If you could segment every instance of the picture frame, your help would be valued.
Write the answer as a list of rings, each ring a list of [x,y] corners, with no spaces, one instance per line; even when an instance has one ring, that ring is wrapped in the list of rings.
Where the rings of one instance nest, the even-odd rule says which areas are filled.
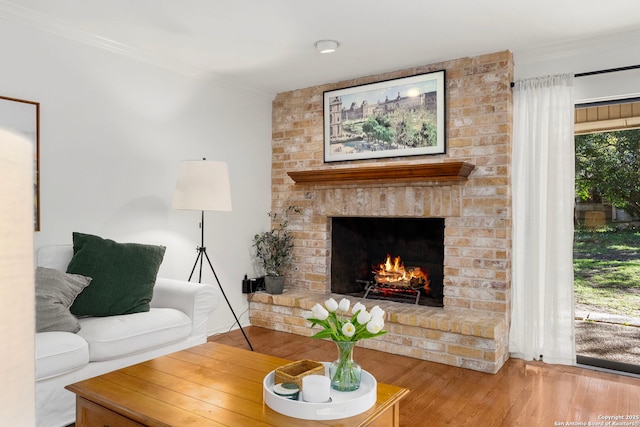
[[[40,167],[39,157],[40,139],[39,126],[40,104],[36,102],[15,98],[0,96],[0,127],[16,133],[24,137],[33,144],[34,174],[34,231],[40,231]]]
[[[330,162],[395,157],[442,154],[446,153],[445,128],[445,70],[323,92],[324,146],[324,162]]]

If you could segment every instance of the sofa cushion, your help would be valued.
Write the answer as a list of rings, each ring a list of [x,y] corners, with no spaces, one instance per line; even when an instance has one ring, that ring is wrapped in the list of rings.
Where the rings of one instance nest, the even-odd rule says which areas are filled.
[[[36,380],[41,380],[57,376],[83,367],[89,363],[89,350],[88,343],[82,338],[76,334],[65,332],[43,332],[36,334],[35,345],[36,367]]]
[[[36,332],[60,331],[76,333],[80,329],[80,325],[76,317],[70,313],[69,308],[79,293],[91,282],[91,278],[80,275],[66,273],[53,269],[37,267],[35,275],[36,315]]]
[[[169,308],[153,308],[146,312],[106,317],[80,318],[81,329],[78,334],[88,342],[91,361],[105,361],[156,348],[179,341],[189,336],[192,328],[191,319],[181,311]]]
[[[68,265],[73,255],[73,246],[69,244],[70,245],[49,245],[39,248],[37,252],[37,265],[43,267],[55,269],[61,271],[66,271]]]
[[[74,254],[67,268],[67,272],[92,277],[92,282],[78,296],[71,307],[71,312],[78,316],[109,316],[148,311],[158,271],[164,255],[165,247],[132,243],[120,243],[96,236],[73,232]]]

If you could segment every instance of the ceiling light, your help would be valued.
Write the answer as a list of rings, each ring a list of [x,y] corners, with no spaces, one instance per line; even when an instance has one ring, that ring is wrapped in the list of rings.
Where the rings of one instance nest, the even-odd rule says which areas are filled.
[[[339,45],[338,41],[332,40],[320,40],[315,42],[315,46],[317,50],[321,53],[331,53],[336,51]]]

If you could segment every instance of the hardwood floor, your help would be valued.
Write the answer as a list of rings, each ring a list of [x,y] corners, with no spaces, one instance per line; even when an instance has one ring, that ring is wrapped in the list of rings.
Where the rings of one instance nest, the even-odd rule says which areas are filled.
[[[602,417],[613,416],[633,417],[616,421],[631,423],[625,425],[640,426],[640,379],[579,368],[510,359],[496,375],[483,373],[357,347],[353,357],[379,381],[411,389],[409,395],[402,400],[400,407],[400,424],[407,427],[430,426],[561,426],[572,422],[585,423],[576,425],[611,425]],[[337,350],[332,342],[320,340],[248,326],[245,331],[255,351],[292,360],[309,359],[328,362],[336,358]],[[246,349],[250,349],[239,329],[211,337],[208,340]]]

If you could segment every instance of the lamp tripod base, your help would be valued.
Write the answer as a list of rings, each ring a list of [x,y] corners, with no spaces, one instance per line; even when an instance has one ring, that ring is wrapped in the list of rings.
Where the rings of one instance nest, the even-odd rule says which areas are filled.
[[[199,277],[198,282],[201,283],[202,275],[203,261],[205,257],[211,269],[221,292],[228,306],[246,341],[251,351],[255,351],[254,350],[239,320],[228,299],[215,271],[206,251],[206,247],[201,246],[197,248],[198,252],[197,256],[190,275],[188,280],[191,281],[193,275],[198,264],[200,265],[199,270]]]

